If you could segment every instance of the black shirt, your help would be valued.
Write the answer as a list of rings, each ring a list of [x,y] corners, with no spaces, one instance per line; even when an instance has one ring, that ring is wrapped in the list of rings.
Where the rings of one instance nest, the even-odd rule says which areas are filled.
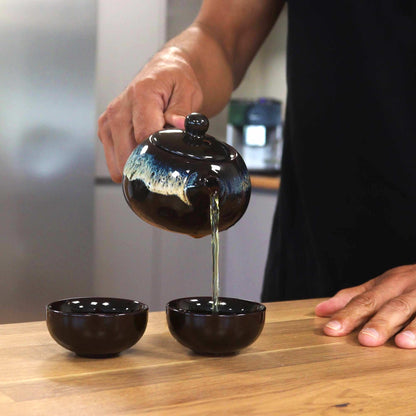
[[[362,283],[396,266],[416,263],[416,8],[413,0],[288,0],[289,23],[287,57],[287,73],[288,91],[280,194],[274,221],[262,297],[263,301],[330,296],[340,289]]]

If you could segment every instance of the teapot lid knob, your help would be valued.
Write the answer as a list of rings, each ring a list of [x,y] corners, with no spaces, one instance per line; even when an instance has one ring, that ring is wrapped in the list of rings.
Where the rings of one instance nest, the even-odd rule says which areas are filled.
[[[190,135],[196,137],[203,137],[208,129],[209,125],[208,118],[202,114],[198,113],[191,113],[186,116],[185,121],[185,131]]]

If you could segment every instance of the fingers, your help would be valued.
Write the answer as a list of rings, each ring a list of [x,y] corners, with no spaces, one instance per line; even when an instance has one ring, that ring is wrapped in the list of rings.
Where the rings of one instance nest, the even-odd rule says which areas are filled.
[[[398,333],[395,337],[395,342],[398,347],[406,349],[415,349],[416,347],[416,320],[413,320],[410,325],[406,326],[402,332]]]
[[[125,163],[134,148],[151,134],[161,129],[167,124],[183,129],[185,116],[191,112],[200,110],[202,103],[202,91],[190,66],[181,58],[169,66],[166,60],[161,63],[156,62],[137,76],[121,95],[112,101],[99,120],[98,136],[103,144],[108,168],[113,181],[121,182]]]
[[[137,144],[134,139],[132,116],[132,105],[125,93],[123,95],[116,99],[108,106],[107,111],[108,122],[110,127],[113,146],[114,158],[117,174],[122,177],[124,166],[130,154]]]
[[[122,178],[121,172],[118,170],[111,131],[108,121],[106,113],[103,113],[100,117],[98,121],[98,136],[103,145],[104,152],[109,172],[111,177],[113,181],[117,183],[121,182]]]
[[[144,140],[152,133],[163,128],[164,124],[163,109],[163,104],[162,100],[156,93],[143,83],[137,83],[130,86],[121,95],[111,102],[107,109],[99,119],[99,127],[98,134],[103,145],[109,172],[113,181],[118,182],[122,180],[124,166],[129,156],[139,142]]]
[[[174,115],[169,115],[166,117],[165,115],[166,123],[171,125],[176,128],[183,130],[185,129],[185,116],[172,114]]]
[[[375,313],[381,309],[383,305],[391,299],[401,294],[400,287],[391,280],[385,280],[382,282],[374,282],[371,288],[352,298],[345,307],[333,314],[330,321],[324,326],[324,331],[327,335],[336,336],[346,335],[362,324],[370,319]]]
[[[376,346],[384,344],[389,339],[394,336],[413,315],[416,309],[416,297],[414,292],[409,294],[401,295],[389,301],[379,310],[375,316],[368,321],[358,335],[358,339],[361,344],[367,346]],[[409,334],[405,334],[398,337],[398,343],[402,342],[403,346],[409,339]],[[411,329],[407,329],[412,333],[413,333]]]
[[[185,116],[193,112],[200,111],[202,104],[202,93],[199,87],[196,83],[192,83],[189,79],[193,89],[185,88],[181,84],[177,84],[170,100],[169,105],[164,114],[166,123],[180,129],[184,129]]]
[[[135,146],[131,116],[131,110],[129,104],[122,95],[114,100],[108,107],[106,111],[101,115],[98,121],[98,136],[102,143],[110,176],[114,182],[121,182],[122,178],[124,165],[128,157]]]
[[[360,294],[365,292],[371,285],[369,281],[367,284],[341,290],[336,295],[329,299],[318,304],[315,309],[315,315],[323,317],[334,315],[333,314],[346,306],[351,300],[351,299]]]
[[[163,128],[165,124],[163,113],[164,111],[164,102],[161,95],[157,93],[157,87],[147,83],[142,83],[136,87],[139,87],[131,92],[130,99],[133,104],[132,107],[132,116],[134,147],[149,137],[153,133]]]
[[[395,341],[398,346],[404,348],[416,348],[416,322],[412,321],[416,312],[416,266],[403,266],[391,270],[363,285],[341,291],[331,299],[322,303],[316,307],[318,316],[331,316],[330,320],[324,327],[324,333],[331,336],[341,336],[349,333],[358,327],[362,326],[357,338],[361,344],[367,346],[375,346],[382,345],[396,334]],[[356,295],[347,300],[354,292]]]
[[[327,335],[336,336],[340,336],[348,334],[367,320],[383,305],[384,301],[377,291],[373,291],[369,290],[351,299],[346,306],[331,316],[331,320],[324,326],[324,331]]]

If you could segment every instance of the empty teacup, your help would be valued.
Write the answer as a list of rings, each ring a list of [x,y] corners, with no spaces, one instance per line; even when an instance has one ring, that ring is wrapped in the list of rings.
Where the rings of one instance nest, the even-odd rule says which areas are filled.
[[[80,356],[100,358],[114,356],[136,344],[146,330],[148,316],[148,306],[138,301],[125,299],[100,297],[87,297],[83,298],[73,298],[56,301],[49,304],[46,309],[48,330],[55,341],[62,346]]]

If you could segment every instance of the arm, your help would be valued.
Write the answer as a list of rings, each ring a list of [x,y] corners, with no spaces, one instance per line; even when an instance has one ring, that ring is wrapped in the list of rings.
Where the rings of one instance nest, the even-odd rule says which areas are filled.
[[[270,31],[277,18],[284,3],[284,0],[205,0],[197,17],[190,27],[166,44],[145,66],[122,93],[111,102],[105,112],[100,116],[98,124],[98,135],[103,145],[107,163],[112,178],[116,183],[121,181],[124,164],[135,146],[153,132],[162,128],[167,124],[183,129],[185,115],[194,111],[204,112],[208,117],[218,113],[227,103],[234,88],[239,84],[255,54]]]

